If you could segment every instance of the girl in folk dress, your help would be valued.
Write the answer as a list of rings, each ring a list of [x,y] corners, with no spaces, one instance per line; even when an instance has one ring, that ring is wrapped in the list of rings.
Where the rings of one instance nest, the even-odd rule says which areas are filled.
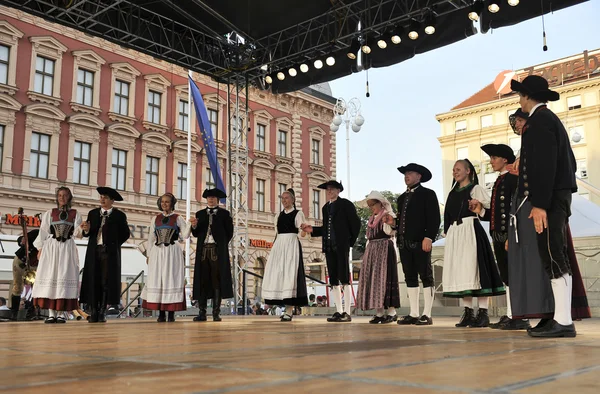
[[[465,311],[457,327],[487,327],[489,323],[488,310],[489,296],[505,294],[505,290],[497,267],[489,240],[475,213],[470,210],[471,199],[481,202],[485,209],[490,209],[490,197],[483,187],[479,186],[475,170],[471,162],[466,159],[456,161],[453,170],[453,175],[455,183],[447,198],[444,213],[444,230],[446,234],[442,283],[445,297],[463,298]],[[478,313],[476,319],[473,310],[473,297],[478,297],[479,305]]]
[[[385,223],[387,216],[395,217],[390,203],[380,192],[372,191],[360,205],[366,205],[371,209],[372,214],[368,221],[366,231],[367,243],[359,276],[358,307],[363,310],[376,309],[376,316],[368,323],[375,324],[387,324],[397,320],[396,308],[400,307],[397,265],[397,256],[394,243],[395,235],[391,226]]]
[[[78,308],[79,270],[79,261],[78,254],[73,237],[80,237],[82,232],[80,226],[82,222],[80,214],[71,207],[73,197],[69,188],[61,187],[57,189],[56,198],[57,208],[48,211],[43,214],[39,233],[33,245],[38,249],[39,261],[33,293],[34,304],[42,309],[48,309],[49,316],[44,323],[65,323],[66,319],[57,311],[70,311]]]
[[[153,219],[150,225],[147,247],[148,265],[148,281],[142,292],[143,308],[160,311],[157,322],[163,322],[167,321],[165,312],[168,311],[168,322],[175,322],[174,312],[186,310],[185,289],[185,265],[183,251],[176,241],[189,238],[191,230],[190,224],[185,221],[183,217],[173,212],[177,201],[172,193],[167,193],[159,198],[157,206],[162,212]]]
[[[281,316],[281,321],[292,321],[294,307],[308,305],[307,291],[304,270],[302,248],[298,235],[303,237],[306,235],[303,231],[299,231],[300,227],[305,221],[304,214],[295,208],[295,196],[293,189],[289,189],[282,194],[281,199],[284,210],[278,214],[275,220],[277,235],[266,264],[262,290],[262,294],[265,304],[272,305],[286,305],[285,313]]]

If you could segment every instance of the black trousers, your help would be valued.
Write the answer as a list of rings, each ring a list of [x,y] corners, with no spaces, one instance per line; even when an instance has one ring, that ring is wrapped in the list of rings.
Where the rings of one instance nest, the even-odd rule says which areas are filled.
[[[399,236],[398,241],[398,245],[400,257],[407,287],[414,288],[419,286],[418,281],[420,275],[420,277],[424,288],[433,287],[434,283],[433,272],[431,262],[431,253],[422,251],[422,241],[412,241],[406,240]]]
[[[547,215],[548,227],[541,234],[537,234],[537,240],[538,248],[542,262],[544,268],[551,279],[559,278],[566,274],[572,274],[570,263],[567,250],[567,233],[568,219],[571,214],[572,191],[570,189],[554,190],[552,197],[550,208],[546,211]]]
[[[496,235],[493,234],[492,237],[493,241],[492,244],[495,256],[501,279],[506,286],[509,286],[508,263],[508,253],[505,248],[505,241],[500,240],[496,239]]]
[[[108,288],[108,273],[109,255],[105,246],[100,245],[96,247],[95,256],[95,274],[96,282],[94,285],[94,290],[91,303],[92,305],[99,304],[103,304],[101,307],[105,306]]]
[[[220,290],[220,270],[218,258],[218,250],[216,244],[205,244],[202,251],[202,256],[200,269],[202,292],[210,299],[214,290]]]
[[[332,251],[328,251],[325,253],[330,285],[334,286],[351,284],[350,283],[349,254],[350,252],[349,248],[345,248],[341,251],[338,249]]]

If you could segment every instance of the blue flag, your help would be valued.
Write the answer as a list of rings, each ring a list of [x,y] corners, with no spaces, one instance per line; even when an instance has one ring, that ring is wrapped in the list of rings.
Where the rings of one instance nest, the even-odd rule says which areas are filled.
[[[190,80],[191,93],[200,129],[200,135],[203,141],[205,150],[206,150],[211,172],[217,188],[226,193],[217,157],[216,145],[214,140],[208,115],[202,96],[196,84],[191,77]],[[224,203],[226,199],[222,199],[221,202]]]

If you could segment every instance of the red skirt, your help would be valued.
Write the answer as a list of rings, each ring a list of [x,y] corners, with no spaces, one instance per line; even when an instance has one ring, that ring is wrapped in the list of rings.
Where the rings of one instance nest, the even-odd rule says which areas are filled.
[[[59,311],[72,311],[78,309],[78,299],[58,299],[38,298],[34,298],[33,301],[34,306],[38,306],[42,309],[54,310]]]
[[[145,300],[143,300],[142,304],[142,308],[152,310],[167,311],[171,312],[176,311],[186,311],[186,302],[184,301],[176,303],[165,304],[157,303],[150,303]]]

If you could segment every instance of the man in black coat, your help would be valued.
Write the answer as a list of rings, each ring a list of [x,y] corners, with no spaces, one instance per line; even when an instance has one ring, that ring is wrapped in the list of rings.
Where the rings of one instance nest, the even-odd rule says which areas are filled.
[[[114,189],[107,187],[98,187],[97,190],[100,195],[100,207],[89,211],[86,221],[81,224],[83,236],[88,238],[88,242],[81,286],[80,302],[90,305],[91,311],[89,323],[106,322],[106,305],[119,305],[121,289],[121,246],[130,238],[130,231],[125,212],[113,207],[114,201],[123,201],[122,196]]]
[[[302,225],[302,230],[322,239],[322,250],[325,254],[330,283],[334,302],[337,310],[327,321],[331,322],[350,322],[352,289],[351,275],[349,257],[350,250],[354,245],[360,231],[361,222],[353,203],[346,199],[338,197],[343,188],[342,183],[332,180],[318,186],[318,188],[327,190],[328,202],[322,207],[323,226]],[[343,309],[342,305],[341,285],[343,287],[345,302]]]
[[[501,317],[498,323],[491,324],[488,326],[495,329],[514,330],[528,329],[530,325],[527,320],[512,318],[512,313],[509,289],[508,258],[507,246],[508,238],[509,218],[512,197],[517,187],[518,177],[508,172],[507,166],[514,163],[516,158],[511,147],[504,144],[486,144],[480,148],[489,155],[492,169],[500,173],[493,186],[490,209],[486,210],[478,200],[471,200],[470,205],[471,210],[479,215],[482,220],[490,222],[490,234],[500,276],[506,287],[507,314]]]
[[[518,196],[529,200],[532,206],[530,217],[533,221],[537,234],[537,244],[544,267],[550,278],[555,302],[555,310],[554,319],[543,327],[530,330],[529,335],[533,337],[575,337],[576,333],[571,314],[572,274],[567,248],[567,231],[568,219],[571,214],[572,193],[577,191],[575,174],[576,170],[576,161],[569,141],[569,137],[561,120],[545,105],[549,101],[557,101],[560,97],[558,93],[549,89],[548,82],[542,76],[530,75],[521,82],[514,80],[510,83],[512,90],[519,93],[521,109],[530,114],[523,131],[519,170]]]
[[[198,240],[196,251],[193,286],[193,299],[198,300],[199,315],[195,317],[193,321],[206,321],[207,300],[212,298],[213,312],[213,321],[221,321],[220,312],[221,299],[233,298],[233,287],[228,246],[233,236],[233,221],[229,211],[218,206],[219,200],[226,197],[225,192],[215,188],[203,191],[203,198],[207,198],[207,208],[196,212],[195,218],[189,219],[192,226],[192,233]]]
[[[13,320],[17,320],[18,313],[25,280],[25,276],[27,268],[26,259],[27,252],[26,254],[25,242],[28,242],[29,258],[29,264],[31,269],[35,271],[37,267],[38,261],[37,255],[38,251],[33,244],[39,233],[39,230],[35,229],[27,232],[27,237],[19,236],[16,243],[21,246],[19,248],[15,253],[15,257],[13,260],[13,281],[11,289],[11,317]]]
[[[434,191],[421,185],[432,178],[431,172],[424,166],[414,163],[409,163],[408,165],[397,168],[404,176],[407,191],[398,197],[397,201],[398,213],[396,220],[390,216],[386,217],[386,222],[394,227],[397,232],[397,243],[406,283],[410,304],[410,313],[397,323],[401,325],[432,325],[432,309],[434,298],[434,281],[431,260],[432,243],[436,239],[440,226],[441,218],[438,200]],[[423,284],[424,299],[425,303],[423,313],[419,316],[419,275]]]

